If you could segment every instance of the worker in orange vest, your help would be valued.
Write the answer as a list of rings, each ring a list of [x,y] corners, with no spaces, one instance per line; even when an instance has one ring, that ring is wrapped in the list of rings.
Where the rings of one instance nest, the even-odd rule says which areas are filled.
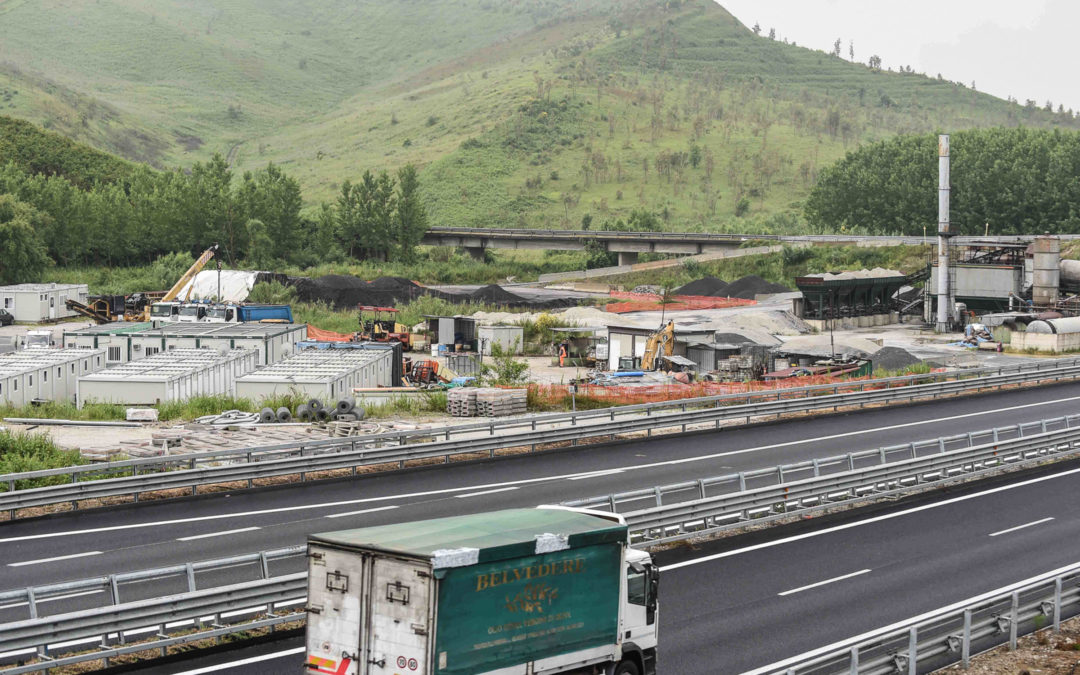
[[[565,359],[567,355],[567,346],[565,342],[559,344],[559,361],[560,367],[565,367]]]

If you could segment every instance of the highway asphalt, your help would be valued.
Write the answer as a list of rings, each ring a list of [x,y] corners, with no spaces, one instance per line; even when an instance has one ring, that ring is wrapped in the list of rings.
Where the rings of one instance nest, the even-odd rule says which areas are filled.
[[[1066,384],[719,431],[484,462],[110,508],[0,524],[0,588],[10,588],[230,555],[302,543],[307,533],[558,501],[673,482],[1074,413],[1080,410],[1080,384]],[[1012,551],[985,561],[987,575],[971,557],[990,544],[962,550],[953,545],[970,524],[949,514],[968,507],[957,504],[819,537],[727,556],[670,571],[665,577],[664,605],[685,610],[664,613],[664,672],[740,672],[761,655],[792,654],[879,624],[885,616],[897,620],[944,603],[940,594],[921,592],[925,585],[965,597],[1029,575],[1033,559]],[[994,547],[1064,526],[1069,508],[1058,503],[1056,521],[1018,531],[1016,536],[994,538]],[[894,588],[868,604],[866,597],[832,593],[836,589],[860,589],[870,581],[887,580]],[[1022,514],[1040,504],[1050,487],[1067,497],[1069,492],[1048,484],[1025,491]],[[871,570],[840,582],[783,597],[775,593],[866,569]],[[121,591],[125,599],[161,592],[150,583]],[[981,500],[995,505],[980,512],[992,522],[1003,518],[997,499]],[[1059,546],[1053,551],[1067,563],[1080,559],[1080,552]],[[719,589],[704,602],[700,593],[703,578]],[[67,609],[95,602],[95,598],[63,600]],[[3,610],[2,620],[18,619],[16,607]],[[729,649],[731,635],[752,648]],[[829,601],[822,605],[804,604],[823,593]],[[958,580],[949,565],[959,565],[966,578]],[[1071,477],[1054,484],[1071,484]]]
[[[656,554],[661,567],[661,640],[660,673],[685,675],[723,675],[755,672],[794,656],[1058,568],[1080,561],[1080,492],[1076,488],[1080,473],[1080,461],[1026,473],[1020,480],[1004,477],[873,507]],[[156,668],[152,672],[198,675],[205,673],[297,673],[302,663],[302,639],[297,637]]]

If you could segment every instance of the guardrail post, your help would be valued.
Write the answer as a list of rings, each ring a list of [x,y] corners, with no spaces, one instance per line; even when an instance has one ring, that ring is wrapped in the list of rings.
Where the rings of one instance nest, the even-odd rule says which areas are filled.
[[[856,645],[851,648],[850,653],[850,675],[858,675],[859,667],[859,647]]]
[[[818,458],[813,458],[813,472],[815,477],[820,477],[820,464]]]
[[[33,587],[27,587],[27,598],[29,617],[30,619],[34,619],[38,618],[35,594]],[[37,648],[37,654],[39,658],[43,658],[47,657],[47,645],[39,645]]]
[[[654,488],[655,502],[656,506],[662,506],[662,494],[659,486]]]
[[[848,453],[847,458],[848,471],[853,471],[855,467],[854,466],[854,457],[853,453]]]
[[[1062,581],[1061,577],[1057,577],[1055,580],[1054,593],[1054,606],[1052,622],[1053,620],[1053,631],[1055,634],[1060,632]]]
[[[746,481],[744,472],[739,472],[738,475],[739,487],[739,491],[742,492],[746,491]]]
[[[917,675],[917,627],[913,626],[909,630],[909,636],[908,659],[907,669],[908,675]]]
[[[609,494],[608,499],[610,509],[612,513],[617,513],[617,509],[616,505],[615,496],[614,494]]]
[[[704,499],[706,496],[706,491],[705,484],[703,479],[700,479],[697,481],[699,493],[699,498]]]
[[[944,453],[946,452],[945,441],[944,437],[939,437],[938,441],[939,445],[939,451],[940,453]]]
[[[961,649],[961,661],[963,669],[967,669],[970,664],[971,636],[972,613],[970,609],[965,609],[963,615],[963,633]]]
[[[1012,598],[1010,616],[1010,642],[1009,640],[1010,651],[1015,651],[1017,648],[1017,637],[1019,614],[1019,592],[1012,592]]]

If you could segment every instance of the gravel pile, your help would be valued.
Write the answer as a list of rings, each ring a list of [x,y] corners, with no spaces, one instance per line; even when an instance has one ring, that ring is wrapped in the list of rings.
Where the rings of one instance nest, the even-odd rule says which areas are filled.
[[[896,370],[910,366],[921,362],[921,360],[905,350],[897,347],[883,347],[875,352],[872,357],[873,365],[875,369],[888,370]]]
[[[422,286],[406,278],[389,276],[367,281],[348,275],[328,275],[316,278],[298,277],[289,278],[289,283],[297,289],[297,299],[302,302],[324,302],[336,309],[352,309],[359,305],[391,307],[408,302],[422,296],[432,296],[453,302],[486,304],[513,307],[525,307],[541,309],[570,307],[578,305],[578,301],[573,298],[558,297],[542,299],[532,299],[517,295],[497,285],[484,286],[470,293],[447,293]]]
[[[677,295],[710,296],[723,297],[726,295],[723,291],[728,287],[728,283],[721,279],[711,276],[708,276],[691,282],[673,291]]]
[[[382,277],[368,282],[353,276],[343,275],[328,275],[322,277],[312,278],[301,277],[290,279],[297,290],[297,299],[303,302],[324,302],[337,309],[351,309],[359,305],[382,306],[392,306],[412,300],[423,295],[433,295],[446,298],[450,296],[423,287],[407,279],[399,277]]]
[[[746,299],[753,299],[757,295],[790,292],[791,289],[781,285],[769,282],[758,276],[751,275],[732,282],[724,289],[723,295],[728,297]]]

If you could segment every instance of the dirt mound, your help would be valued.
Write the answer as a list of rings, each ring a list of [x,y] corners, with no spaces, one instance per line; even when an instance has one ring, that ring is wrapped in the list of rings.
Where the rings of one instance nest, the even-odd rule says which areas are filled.
[[[557,297],[541,299],[526,298],[511,292],[497,285],[484,286],[470,293],[448,293],[424,287],[406,278],[389,276],[367,281],[349,275],[329,275],[317,278],[297,277],[289,278],[289,283],[297,289],[297,299],[301,302],[324,302],[336,309],[353,309],[358,305],[391,307],[408,302],[422,296],[431,296],[459,303],[471,303],[511,307],[524,307],[540,309],[570,307],[578,305],[578,299]]]
[[[678,295],[709,296],[714,296],[718,297],[727,294],[722,292],[728,287],[728,283],[721,279],[711,276],[708,276],[691,282],[675,290],[674,293]]]
[[[753,299],[757,295],[790,292],[790,289],[782,285],[769,282],[756,275],[751,275],[732,282],[724,289],[724,295],[732,298]]]
[[[432,291],[409,280],[399,277],[381,277],[369,282],[353,276],[343,275],[328,275],[317,278],[300,277],[289,279],[297,290],[297,300],[304,302],[324,302],[337,309],[351,309],[358,305],[389,306],[410,301],[423,295],[434,295],[439,297],[450,298],[447,294]]]
[[[922,362],[921,360],[905,350],[898,347],[883,347],[875,352],[872,357],[873,366],[875,370],[896,370]]]
[[[469,294],[469,298],[476,302],[491,304],[510,305],[517,305],[526,304],[527,300],[521,296],[515,294],[495,284],[491,284],[480,288]]]

